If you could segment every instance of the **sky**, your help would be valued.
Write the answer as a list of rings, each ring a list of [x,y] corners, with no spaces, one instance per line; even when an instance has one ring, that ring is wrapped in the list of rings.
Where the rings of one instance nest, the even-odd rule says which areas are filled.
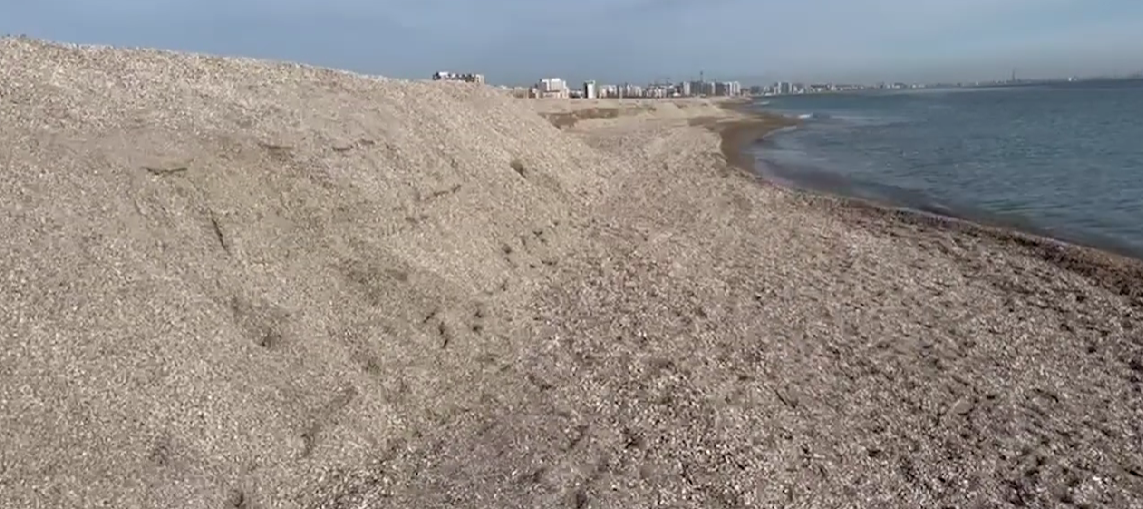
[[[437,70],[484,73],[491,84],[530,84],[543,77],[612,82],[696,79],[702,70],[708,79],[737,79],[750,82],[785,80],[861,82],[978,80],[1008,77],[1014,68],[1022,78],[1140,72],[1143,68],[1143,0],[393,0],[0,0],[0,32],[69,42],[152,47],[219,54],[290,60],[393,77],[427,78]]]

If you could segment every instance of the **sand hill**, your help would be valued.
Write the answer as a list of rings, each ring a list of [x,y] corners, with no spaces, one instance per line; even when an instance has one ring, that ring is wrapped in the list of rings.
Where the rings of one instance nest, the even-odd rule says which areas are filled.
[[[1143,353],[1137,264],[1035,239],[897,215],[763,185],[727,165],[735,126],[767,126],[707,102],[598,104],[583,106],[511,99],[482,86],[390,80],[284,63],[4,39],[0,43],[0,199],[5,212],[0,223],[0,507],[646,507],[1037,505],[1072,503],[1126,507],[1143,503]]]
[[[210,500],[228,485],[242,490],[244,477],[275,479],[268,485],[254,482],[269,500],[281,500],[293,488],[339,462],[357,462],[449,410],[436,404],[454,398],[465,399],[480,387],[484,359],[504,353],[501,325],[580,237],[575,230],[583,205],[606,188],[607,159],[565,137],[547,121],[484,87],[393,81],[301,66],[144,51],[65,47],[37,41],[5,39],[0,51],[3,155],[5,348],[3,389],[5,442],[6,478],[27,485],[2,491],[27,504],[35,484],[49,500],[91,504],[110,494],[155,508],[172,501]]]

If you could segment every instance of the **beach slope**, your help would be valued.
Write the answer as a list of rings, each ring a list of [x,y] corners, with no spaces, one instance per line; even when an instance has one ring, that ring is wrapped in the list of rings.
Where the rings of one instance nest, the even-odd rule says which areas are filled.
[[[1038,239],[786,190],[759,182],[742,167],[741,144],[781,122],[745,115],[709,101],[580,103],[514,100],[483,86],[392,80],[283,63],[3,39],[0,43],[0,203],[0,309],[0,507],[531,507],[966,506],[1082,504],[1129,507],[1143,503],[1143,350],[1136,262]]]

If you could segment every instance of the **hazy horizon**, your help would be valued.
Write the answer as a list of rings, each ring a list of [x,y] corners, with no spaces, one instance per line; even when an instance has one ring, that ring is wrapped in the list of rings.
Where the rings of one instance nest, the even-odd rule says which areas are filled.
[[[75,0],[40,0],[34,3],[0,0],[0,33],[79,43],[136,46],[290,60],[400,78],[426,78],[437,70],[484,73],[492,84],[527,84],[544,77],[611,82],[694,79],[701,69],[711,79],[865,82],[878,81],[968,81],[1004,78],[1016,69],[1020,76],[1033,77],[1137,73],[1143,69],[1143,56],[1134,50],[1143,46],[1143,1],[1111,0],[819,0],[802,2],[759,0],[586,0],[575,2],[507,0],[392,0],[382,5],[359,0],[328,0],[322,4],[295,1],[246,0],[240,3],[217,0],[108,0],[97,4]]]

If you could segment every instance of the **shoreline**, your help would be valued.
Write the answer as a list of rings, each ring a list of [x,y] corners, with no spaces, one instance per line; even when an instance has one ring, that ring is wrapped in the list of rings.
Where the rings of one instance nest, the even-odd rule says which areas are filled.
[[[931,227],[943,232],[957,233],[994,242],[1090,279],[1102,287],[1119,294],[1136,299],[1136,304],[1143,305],[1143,260],[1102,247],[1080,244],[1072,241],[1021,230],[1011,226],[989,224],[972,219],[901,207],[851,196],[786,186],[766,178],[757,171],[755,158],[750,152],[751,146],[781,129],[797,125],[795,120],[752,110],[749,102],[735,101],[720,104],[724,108],[742,115],[740,119],[726,120],[711,128],[721,136],[720,150],[730,165],[747,173],[758,182],[792,191],[809,206],[838,212],[838,218],[855,225],[880,231],[903,227]]]

